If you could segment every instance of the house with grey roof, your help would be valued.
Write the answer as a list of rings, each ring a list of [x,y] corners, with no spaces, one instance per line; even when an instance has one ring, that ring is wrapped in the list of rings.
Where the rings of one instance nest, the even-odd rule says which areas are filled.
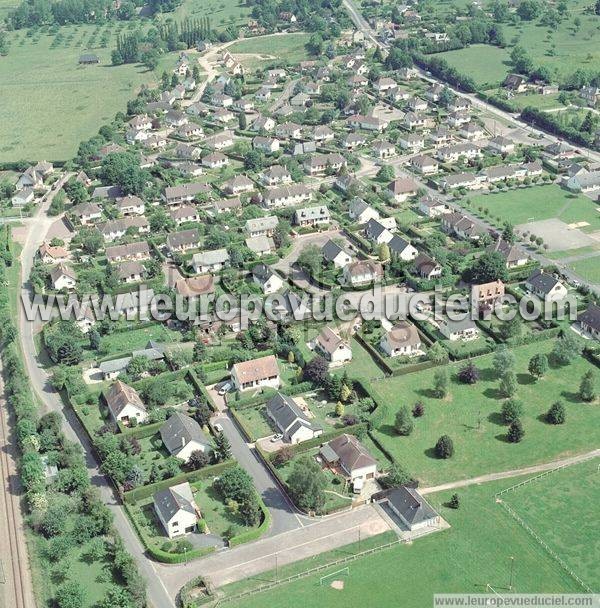
[[[169,538],[173,538],[193,532],[196,528],[197,522],[201,514],[195,502],[192,490],[188,481],[156,492],[153,497],[153,503],[155,511]]]
[[[528,291],[546,302],[557,302],[563,300],[568,294],[567,288],[552,274],[544,272],[542,269],[536,269],[526,280],[525,286]]]
[[[167,236],[166,242],[168,250],[172,253],[175,252],[181,252],[198,247],[200,237],[197,229],[189,229],[178,232],[172,233]]]
[[[319,205],[321,206],[308,207],[295,210],[294,219],[294,224],[295,224],[301,227],[312,227],[330,223],[331,219],[328,208],[324,205]]]
[[[250,237],[259,236],[272,236],[279,222],[277,216],[266,216],[266,217],[250,219],[245,222],[245,231]]]
[[[439,525],[441,520],[437,513],[418,492],[416,489],[405,486],[401,486],[394,488],[390,488],[372,495],[372,500],[381,506],[395,514],[410,531],[420,530],[425,528]]]
[[[220,249],[200,252],[195,254],[192,258],[192,265],[196,274],[201,274],[209,272],[217,272],[223,269],[229,261],[229,254],[225,248]]]
[[[342,475],[351,482],[363,481],[374,478],[377,472],[377,461],[373,457],[354,435],[347,434],[343,434],[322,445],[319,454],[323,464],[335,472]]]
[[[292,444],[296,444],[320,436],[323,432],[323,428],[312,420],[307,409],[303,409],[294,399],[279,392],[267,402],[266,407],[267,416],[272,420],[276,428],[283,436],[284,441]]]
[[[591,303],[585,311],[578,316],[578,320],[581,326],[582,331],[588,334],[597,340],[600,340],[600,306]]]
[[[354,258],[343,246],[330,239],[325,243],[321,249],[321,253],[326,261],[334,265],[335,268],[343,268],[352,262]]]
[[[192,453],[198,451],[209,455],[212,451],[212,443],[197,422],[189,416],[180,412],[174,412],[160,428],[160,434],[164,445],[171,455],[176,457],[184,462],[188,462]]]

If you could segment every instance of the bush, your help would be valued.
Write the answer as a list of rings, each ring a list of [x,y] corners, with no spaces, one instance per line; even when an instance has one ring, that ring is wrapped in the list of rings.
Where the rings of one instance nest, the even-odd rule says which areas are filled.
[[[516,399],[512,398],[503,403],[501,413],[503,421],[507,424],[509,424],[520,418],[523,412],[523,406],[522,402]]]
[[[513,443],[517,443],[521,441],[524,435],[524,430],[520,419],[515,419],[511,424],[508,431],[507,438],[509,442]]]
[[[564,405],[561,401],[557,401],[551,406],[546,415],[546,418],[549,423],[554,425],[563,424],[566,419],[566,413]]]
[[[435,447],[435,452],[438,458],[447,459],[451,457],[454,453],[454,448],[452,439],[447,435],[442,435],[438,440]]]

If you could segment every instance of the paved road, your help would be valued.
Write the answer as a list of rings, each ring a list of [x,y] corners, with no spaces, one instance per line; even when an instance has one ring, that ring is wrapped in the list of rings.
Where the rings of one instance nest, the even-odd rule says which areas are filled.
[[[428,488],[419,488],[420,494],[429,494],[441,491],[458,488],[504,479],[516,477],[524,475],[540,473],[550,470],[583,462],[593,458],[600,457],[600,449],[596,449],[589,452],[574,456],[518,469],[484,475],[468,479],[451,482]]]
[[[179,588],[191,577],[200,573],[209,580],[213,586],[217,587],[265,572],[274,570],[280,566],[313,556],[384,532],[391,528],[371,504],[343,513],[325,518],[309,526],[214,554],[203,560],[200,565],[190,564],[182,568],[162,567],[162,575],[169,588]]]
[[[35,324],[26,319],[21,306],[19,306],[19,332],[26,370],[33,388],[39,396],[45,412],[55,411],[62,414],[67,424],[62,427],[68,439],[78,443],[83,447],[88,473],[93,484],[99,489],[102,499],[113,514],[115,529],[136,561],[141,574],[147,580],[149,601],[154,608],[172,608],[174,603],[156,572],[153,562],[146,558],[143,547],[131,526],[119,502],[115,496],[112,485],[100,471],[99,463],[95,458],[88,437],[71,408],[66,408],[59,396],[50,385],[48,376],[37,356],[34,339],[35,333]],[[36,250],[43,241],[47,231],[55,219],[47,217],[46,213],[53,197],[70,175],[65,175],[59,182],[58,186],[46,198],[40,206],[35,217],[35,229],[29,228],[21,256],[22,296],[29,297],[30,292],[29,278]]]

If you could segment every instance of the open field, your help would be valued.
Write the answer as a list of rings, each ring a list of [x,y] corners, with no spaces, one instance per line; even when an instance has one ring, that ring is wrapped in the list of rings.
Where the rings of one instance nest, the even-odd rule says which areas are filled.
[[[503,221],[509,221],[514,225],[553,218],[559,219],[568,224],[583,222],[587,222],[588,226],[582,226],[581,229],[586,232],[592,232],[600,229],[600,214],[597,206],[588,198],[582,195],[574,195],[556,185],[545,185],[484,195],[471,196],[472,209],[477,210],[481,207],[489,210],[491,217],[499,216]]]
[[[576,593],[582,590],[505,511],[493,499],[493,493],[507,486],[505,481],[466,488],[460,492],[461,506],[457,511],[443,505],[450,498],[452,491],[428,496],[432,504],[451,525],[450,529],[430,535],[409,545],[398,545],[349,563],[349,576],[339,576],[344,583],[343,591],[334,589],[328,584],[321,586],[318,581],[323,574],[339,570],[341,566],[334,566],[328,571],[289,583],[230,605],[240,608],[257,608],[265,606],[302,605],[318,605],[330,608],[344,608],[349,605],[390,606],[397,605],[400,597],[404,606],[431,606],[433,593],[485,593],[488,583],[500,594],[507,593],[510,580],[510,556],[515,556],[514,592],[566,592]],[[295,564],[294,571],[302,571],[313,566],[312,559]],[[263,580],[273,580],[264,575]]]
[[[558,94],[545,95],[537,94],[527,94],[525,95],[517,95],[511,98],[510,102],[517,110],[521,110],[527,106],[532,106],[541,110],[544,110],[558,108],[563,108],[562,104],[558,100]]]
[[[509,54],[505,49],[487,45],[474,45],[461,49],[444,52],[436,56],[443,58],[460,72],[473,78],[477,84],[483,88],[489,88],[500,84],[510,69]]]
[[[578,274],[588,281],[595,283],[600,284],[600,257],[590,257],[590,258],[570,263],[569,266]]]
[[[583,581],[593,588],[598,581],[600,572],[597,558],[599,548],[598,519],[595,515],[600,482],[599,459],[594,459],[555,472],[503,495],[502,499],[544,540]],[[576,514],[577,525],[557,525],[555,514],[560,511],[568,512]]]
[[[288,33],[281,35],[264,36],[238,41],[229,47],[229,51],[233,54],[241,54],[240,61],[250,69],[259,68],[264,64],[283,61],[292,63],[296,63],[309,58],[305,45],[309,39],[309,35],[304,33]],[[244,59],[243,54],[255,55]]]
[[[582,452],[598,445],[600,438],[600,408],[583,404],[577,394],[580,379],[584,372],[592,368],[599,377],[599,372],[582,356],[567,367],[551,367],[547,375],[535,384],[527,371],[528,362],[533,355],[539,352],[549,353],[555,341],[549,340],[514,349],[518,385],[516,397],[522,401],[524,410],[522,418],[525,434],[523,441],[515,445],[506,441],[507,426],[501,420],[500,413],[502,400],[492,365],[492,354],[477,358],[473,360],[480,371],[480,380],[474,385],[459,384],[453,377],[465,363],[446,366],[451,379],[449,397],[443,400],[432,397],[434,369],[380,381],[372,385],[372,390],[380,402],[388,405],[388,415],[374,431],[377,438],[402,464],[426,486],[534,464]],[[407,405],[410,409],[418,399],[425,403],[425,416],[416,419],[413,433],[407,437],[397,436],[393,428],[394,418],[400,406]],[[565,425],[552,426],[546,423],[544,415],[552,403],[561,399],[567,412]],[[455,452],[452,458],[445,460],[436,459],[433,449],[436,441],[442,434],[448,434],[454,442]]]
[[[66,160],[74,155],[80,142],[94,135],[102,125],[112,119],[116,112],[125,110],[127,101],[134,97],[141,84],[154,82],[164,68],[173,64],[176,53],[163,56],[155,74],[139,65],[110,66],[110,54],[118,31],[127,31],[122,24],[109,24],[101,28],[85,25],[64,27],[59,30],[63,42],[53,44],[55,36],[39,33],[30,38],[23,30],[10,34],[11,45],[9,54],[1,59],[2,101],[0,105],[0,162],[24,158],[30,160]],[[100,65],[82,66],[78,64],[79,55],[90,51],[100,57]],[[106,46],[100,46],[105,35]]]
[[[198,18],[208,16],[210,20],[212,28],[220,30],[231,25],[237,27],[246,24],[251,12],[250,8],[241,0],[185,0],[175,11],[173,15],[175,19],[180,20],[187,17],[194,18]]]

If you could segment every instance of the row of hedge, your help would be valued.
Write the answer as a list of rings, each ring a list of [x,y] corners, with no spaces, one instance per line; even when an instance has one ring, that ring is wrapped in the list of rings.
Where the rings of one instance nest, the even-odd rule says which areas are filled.
[[[230,408],[239,410],[254,407],[261,405],[277,394],[279,390],[267,387],[258,395],[251,397],[237,399],[228,399],[228,405]],[[313,383],[306,381],[287,386],[284,391],[286,395],[291,396],[297,395],[313,389]]]

